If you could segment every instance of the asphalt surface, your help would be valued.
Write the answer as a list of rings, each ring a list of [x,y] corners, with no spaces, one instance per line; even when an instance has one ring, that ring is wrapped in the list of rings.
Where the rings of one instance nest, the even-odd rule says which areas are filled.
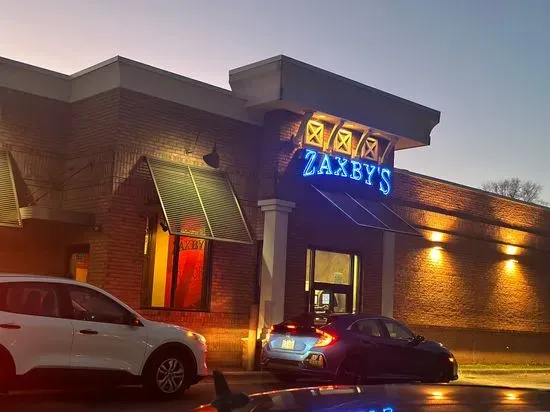
[[[181,400],[166,402],[151,402],[139,387],[120,388],[112,391],[90,390],[63,392],[37,392],[17,393],[4,396],[0,396],[0,411],[59,412],[103,412],[120,411],[143,412],[182,412],[189,411],[198,406],[210,402],[214,397],[214,389],[212,380],[208,379],[190,388]],[[455,384],[472,384],[515,387],[527,387],[541,389],[550,389],[550,373],[520,373],[494,374],[467,372]],[[237,392],[253,393],[288,388],[292,386],[311,386],[314,382],[300,382],[294,385],[287,385],[276,382],[269,374],[234,374],[227,376],[231,389]]]

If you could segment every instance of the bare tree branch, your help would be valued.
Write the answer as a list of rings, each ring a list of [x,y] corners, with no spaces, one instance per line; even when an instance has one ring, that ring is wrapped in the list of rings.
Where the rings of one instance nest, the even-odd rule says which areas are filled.
[[[490,192],[514,199],[520,200],[531,203],[546,205],[546,204],[541,197],[543,189],[543,186],[537,183],[530,181],[521,181],[519,178],[515,177],[514,178],[504,179],[496,181],[489,181],[482,184],[481,188],[486,191]]]

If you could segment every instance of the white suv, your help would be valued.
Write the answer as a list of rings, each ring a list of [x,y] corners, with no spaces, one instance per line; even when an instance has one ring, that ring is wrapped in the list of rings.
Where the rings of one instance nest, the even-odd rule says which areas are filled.
[[[207,375],[205,338],[199,334],[182,327],[147,320],[116,298],[100,289],[88,284],[62,278],[38,276],[0,274],[0,389],[7,390],[30,382],[33,387],[60,378],[69,384],[79,380],[92,381],[96,378],[103,384],[141,383],[154,395],[164,398],[180,397],[186,389]]]

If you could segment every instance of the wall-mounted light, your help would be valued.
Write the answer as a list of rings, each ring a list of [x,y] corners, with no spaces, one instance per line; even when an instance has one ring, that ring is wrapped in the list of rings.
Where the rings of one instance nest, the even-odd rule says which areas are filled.
[[[434,231],[434,232],[431,233],[430,240],[433,242],[442,242],[443,240],[443,233]]]
[[[220,162],[219,156],[217,152],[216,143],[215,143],[213,148],[211,152],[203,156],[203,159],[206,164],[211,167],[216,169],[219,168],[219,160]]]
[[[517,255],[519,247],[511,245],[506,245],[504,249],[504,253],[508,255]]]
[[[169,230],[168,224],[163,220],[160,220],[159,224],[164,232],[168,232]]]

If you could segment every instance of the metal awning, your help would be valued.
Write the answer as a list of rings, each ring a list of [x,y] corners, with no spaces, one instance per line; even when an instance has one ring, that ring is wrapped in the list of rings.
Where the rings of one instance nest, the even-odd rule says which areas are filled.
[[[321,190],[314,186],[312,187],[346,216],[359,226],[412,235],[422,236],[415,228],[410,225],[394,211],[382,202],[364,199],[345,192],[343,193],[330,192]]]
[[[170,233],[216,240],[243,243],[252,243],[252,238],[235,193],[225,173],[162,160],[150,157],[146,157],[149,168]]]
[[[0,226],[17,227],[21,227],[22,225],[19,209],[17,194],[15,186],[9,153],[6,151],[0,151]]]

